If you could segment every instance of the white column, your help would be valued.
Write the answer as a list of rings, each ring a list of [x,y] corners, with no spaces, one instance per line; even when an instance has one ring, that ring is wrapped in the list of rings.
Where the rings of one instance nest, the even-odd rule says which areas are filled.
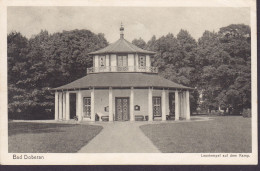
[[[106,66],[108,67],[110,63],[109,59],[109,55],[106,55]]]
[[[183,111],[182,104],[182,93],[180,93],[182,92],[178,93],[179,97],[179,117],[183,117],[183,113],[182,115]]]
[[[166,116],[169,115],[170,111],[169,110],[169,90],[166,90]]]
[[[65,104],[66,108],[66,120],[70,120],[70,94],[68,90],[66,93],[66,106]]]
[[[59,111],[58,106],[59,106],[58,101],[58,92],[55,92],[55,120],[58,120],[59,115]]]
[[[162,121],[166,121],[166,92],[164,88],[162,91]]]
[[[99,57],[100,56],[96,55],[95,54],[94,61],[95,66],[92,67],[99,67]]]
[[[175,120],[178,121],[179,119],[180,112],[179,107],[179,93],[176,89],[175,94]]]
[[[113,120],[113,98],[112,89],[110,86],[109,91],[109,121],[112,122]]]
[[[91,90],[91,121],[95,121],[95,101],[94,88]]]
[[[78,120],[81,121],[82,119],[82,111],[83,107],[82,102],[82,92],[79,90],[77,93],[77,103],[76,101],[77,107],[76,111],[78,118]]]
[[[66,118],[66,101],[65,92],[62,92],[62,109],[63,107],[62,112],[63,110],[62,115],[62,119],[65,120]]]
[[[58,115],[59,120],[62,120],[62,92],[57,93],[60,95],[58,95],[59,97],[59,101],[58,99],[59,103],[59,109],[57,110],[59,110],[58,114],[59,112],[59,117]]]
[[[182,114],[183,118],[187,119],[186,118],[186,98],[185,91],[183,91],[182,94],[182,104],[183,114],[182,112],[183,116]]]
[[[128,61],[129,71],[134,71],[134,59],[135,61],[134,57],[135,58],[134,54],[128,54]]]
[[[186,94],[186,108],[187,106],[186,113],[186,120],[190,120],[190,101],[189,96],[189,92],[187,89]]]
[[[152,121],[153,121],[153,114],[152,99],[152,90],[150,87],[148,90],[148,115],[149,119],[147,120]]]
[[[134,121],[134,91],[133,87],[131,87],[130,96],[130,121]]]
[[[140,69],[139,68],[139,58],[137,54],[135,56],[136,62],[135,60],[136,64],[136,70]]]
[[[146,55],[146,66],[149,67],[151,66],[150,57],[149,55]]]

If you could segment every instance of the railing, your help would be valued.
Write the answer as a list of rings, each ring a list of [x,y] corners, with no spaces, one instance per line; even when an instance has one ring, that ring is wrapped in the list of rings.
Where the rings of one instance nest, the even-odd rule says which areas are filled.
[[[121,67],[117,66],[106,66],[104,67],[95,67],[87,68],[87,74],[91,73],[108,72],[139,72],[154,73],[158,73],[158,68],[156,67],[152,67],[144,66],[146,67],[132,66]]]

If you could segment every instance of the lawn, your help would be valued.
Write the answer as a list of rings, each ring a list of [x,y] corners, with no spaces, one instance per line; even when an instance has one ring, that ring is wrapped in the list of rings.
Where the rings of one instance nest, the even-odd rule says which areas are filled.
[[[102,130],[101,126],[86,125],[70,124],[43,123],[15,122],[9,122],[8,127],[8,137],[9,135],[8,142],[8,151],[11,153],[72,153],[76,152],[85,145],[92,139]]]
[[[154,124],[144,125],[140,127],[145,134],[158,148],[161,152],[168,153],[249,153],[252,151],[251,144],[251,118],[244,118],[241,116],[222,116],[220,117],[213,117],[213,120],[207,121],[190,122],[168,123]]]

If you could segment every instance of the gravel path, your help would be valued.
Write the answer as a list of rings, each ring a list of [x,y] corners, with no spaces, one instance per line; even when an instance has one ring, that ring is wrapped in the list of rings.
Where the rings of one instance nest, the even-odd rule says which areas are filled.
[[[101,133],[100,133],[92,140],[86,145],[77,152],[81,153],[160,153],[160,152],[153,144],[143,133],[140,129],[139,126],[144,124],[140,122],[114,122],[112,123],[102,123],[101,125],[104,127]]]

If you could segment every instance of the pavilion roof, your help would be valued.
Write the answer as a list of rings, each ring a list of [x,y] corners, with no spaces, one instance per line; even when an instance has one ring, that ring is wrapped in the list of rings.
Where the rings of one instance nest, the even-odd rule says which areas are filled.
[[[94,52],[88,53],[91,55],[105,54],[118,53],[134,53],[151,54],[155,54],[155,52],[150,51],[142,49],[134,45],[123,38],[120,38],[120,39],[104,48]]]
[[[158,75],[159,74],[141,73],[99,73],[95,74],[90,74],[86,76],[74,81],[70,83],[53,89],[54,90],[68,90],[73,89],[96,88],[107,88],[111,87],[116,88],[130,88],[128,87],[141,88],[149,87],[158,88],[180,89],[192,89],[194,88],[187,87],[173,82]]]

